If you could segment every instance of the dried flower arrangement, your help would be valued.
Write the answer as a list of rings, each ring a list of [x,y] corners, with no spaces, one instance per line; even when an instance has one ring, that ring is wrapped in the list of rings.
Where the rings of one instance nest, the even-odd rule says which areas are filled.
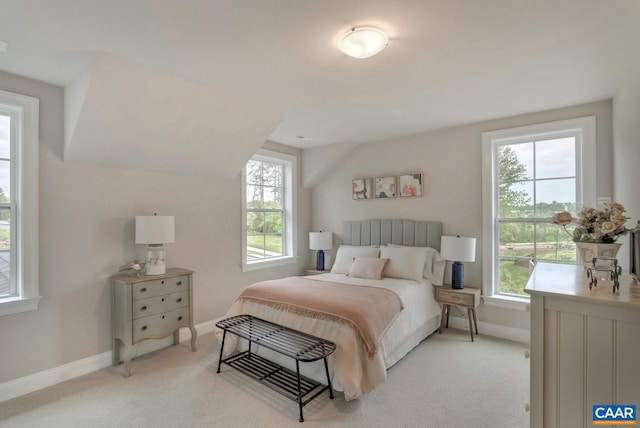
[[[584,207],[578,214],[575,220],[568,211],[557,212],[551,219],[552,223],[562,226],[572,237],[575,242],[609,243],[613,243],[621,236],[626,235],[629,231],[625,225],[628,218],[623,213],[627,211],[621,204],[615,202],[605,204],[604,209],[600,210]],[[572,234],[565,227],[574,222],[576,226]]]

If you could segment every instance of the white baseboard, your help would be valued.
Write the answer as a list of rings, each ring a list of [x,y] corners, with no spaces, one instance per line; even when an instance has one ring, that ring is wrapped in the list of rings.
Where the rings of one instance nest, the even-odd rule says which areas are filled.
[[[108,351],[98,355],[90,357],[10,381],[0,383],[0,403],[77,377],[111,366],[113,357],[113,351]],[[136,355],[139,356],[169,346],[174,342],[171,336],[165,339],[144,341],[140,343],[136,350]],[[217,320],[202,323],[195,326],[198,335],[205,334],[214,331]],[[179,330],[180,341],[187,340],[192,337],[189,328]]]
[[[113,351],[108,351],[101,354],[90,357],[37,373],[0,384],[0,402],[8,400],[60,383],[109,366],[112,364]]]
[[[529,330],[525,330],[491,323],[482,322],[478,322],[478,330],[480,334],[496,337],[521,343],[528,344],[530,341],[530,334]],[[455,316],[451,316],[449,322],[450,327],[463,330],[469,330],[467,319]]]

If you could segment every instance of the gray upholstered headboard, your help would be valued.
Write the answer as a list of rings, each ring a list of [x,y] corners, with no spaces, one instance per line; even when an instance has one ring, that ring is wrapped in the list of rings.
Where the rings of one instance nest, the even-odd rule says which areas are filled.
[[[390,243],[401,245],[424,247],[431,247],[440,250],[440,246],[442,231],[442,222],[424,222],[408,220],[392,219],[388,220],[380,220],[348,221],[344,222],[342,238],[344,244],[361,246],[370,245],[384,245]]]

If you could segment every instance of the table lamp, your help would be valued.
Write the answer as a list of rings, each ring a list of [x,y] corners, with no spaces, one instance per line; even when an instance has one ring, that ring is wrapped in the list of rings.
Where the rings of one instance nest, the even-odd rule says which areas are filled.
[[[442,236],[441,241],[441,256],[445,259],[453,261],[452,268],[452,288],[457,289],[464,289],[464,266],[462,262],[475,262],[475,250],[476,238],[461,237],[458,235],[456,236]]]
[[[146,275],[161,275],[166,273],[165,250],[163,244],[174,242],[174,216],[159,216],[155,214],[152,216],[136,216],[135,239],[135,244],[147,244]]]
[[[324,271],[324,250],[332,249],[332,232],[309,232],[309,248],[312,250],[318,250],[317,254],[316,263],[316,270],[320,271]]]

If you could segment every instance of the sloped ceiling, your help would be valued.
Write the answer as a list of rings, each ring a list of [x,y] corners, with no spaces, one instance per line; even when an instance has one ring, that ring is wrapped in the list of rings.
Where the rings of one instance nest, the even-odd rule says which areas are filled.
[[[65,160],[86,162],[98,165],[224,178],[232,178],[239,172],[246,161],[259,149],[282,120],[281,114],[271,109],[218,92],[210,88],[157,70],[112,54],[99,53],[85,73],[65,88]]]
[[[189,2],[153,0],[0,0],[0,40],[8,44],[5,52],[0,51],[0,69],[63,87],[67,94],[66,119],[67,131],[65,159],[119,166],[224,176],[228,176],[266,140],[305,150],[335,145],[374,142],[482,121],[615,98],[637,82],[640,75],[640,0],[511,0],[321,0],[194,0]],[[387,49],[372,58],[356,61],[337,50],[337,41],[349,28],[362,25],[378,26],[391,37]],[[330,166],[316,164],[338,160],[343,149],[332,147],[311,152],[307,182],[314,183]]]

